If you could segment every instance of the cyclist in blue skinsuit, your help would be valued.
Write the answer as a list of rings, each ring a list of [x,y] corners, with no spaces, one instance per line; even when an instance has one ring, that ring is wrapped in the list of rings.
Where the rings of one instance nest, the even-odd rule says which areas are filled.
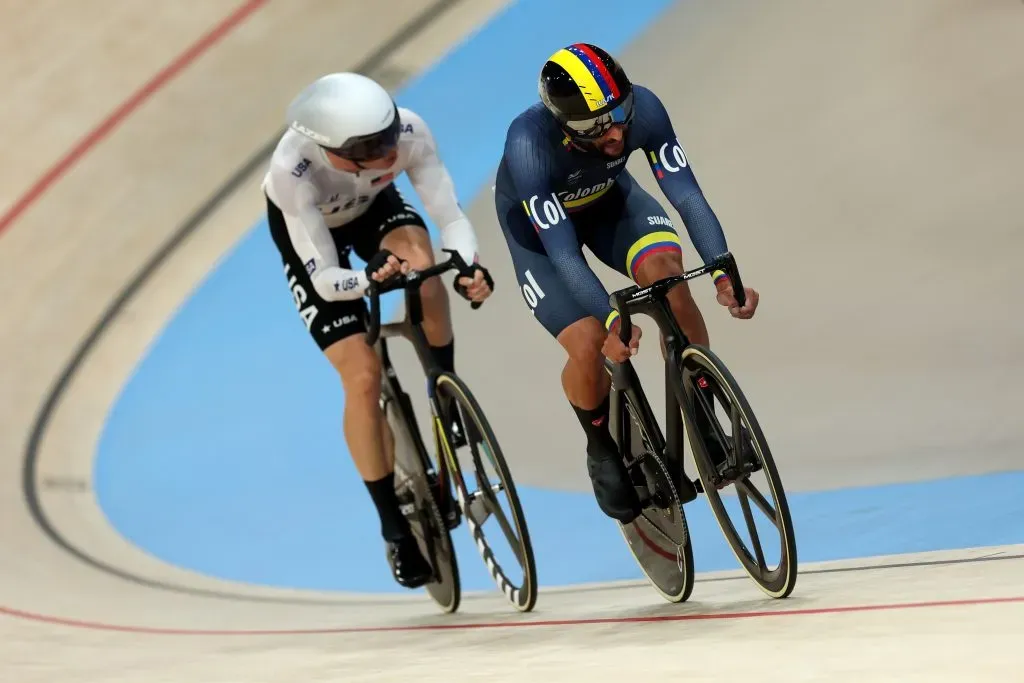
[[[610,380],[603,368],[603,356],[620,363],[637,352],[641,331],[635,325],[628,349],[618,337],[618,317],[608,303],[608,293],[587,263],[580,248],[585,244],[597,258],[642,286],[683,272],[680,237],[660,204],[639,186],[625,168],[626,159],[634,150],[642,150],[663,193],[681,217],[691,240],[705,264],[728,250],[720,223],[703,195],[661,100],[649,89],[631,83],[617,61],[596,45],[577,43],[555,52],[542,67],[539,84],[540,100],[516,117],[509,127],[495,185],[495,205],[523,295],[534,316],[569,353],[562,375],[563,389],[587,436],[587,463],[597,502],[605,514],[626,524],[640,514],[639,500],[608,430]],[[707,328],[685,282],[668,295],[673,311],[687,337],[694,343],[708,344]],[[758,292],[746,287],[746,306],[739,308],[727,275],[714,273],[717,301],[738,318],[751,318],[758,303]]]

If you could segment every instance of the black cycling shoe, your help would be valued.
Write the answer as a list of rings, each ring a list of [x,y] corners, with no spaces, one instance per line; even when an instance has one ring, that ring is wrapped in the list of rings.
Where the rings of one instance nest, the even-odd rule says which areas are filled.
[[[420,551],[416,539],[412,536],[406,536],[394,541],[387,541],[387,558],[396,582],[404,587],[412,589],[422,586],[431,580],[433,574],[432,569]]]
[[[598,505],[605,514],[623,524],[628,524],[641,514],[642,507],[631,477],[620,455],[601,446],[590,446],[587,450],[587,466]]]

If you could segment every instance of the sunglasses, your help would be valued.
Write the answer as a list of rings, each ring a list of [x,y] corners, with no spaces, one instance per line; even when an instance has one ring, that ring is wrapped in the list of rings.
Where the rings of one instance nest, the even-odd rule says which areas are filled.
[[[334,155],[353,161],[371,161],[385,157],[397,146],[401,130],[401,123],[396,109],[392,123],[384,130],[371,134],[349,138],[343,145],[337,148],[326,148]]]
[[[597,139],[604,135],[614,125],[620,124],[628,126],[631,122],[634,114],[633,99],[633,94],[631,91],[617,107],[599,116],[585,119],[566,121],[565,126],[577,137],[584,139]]]

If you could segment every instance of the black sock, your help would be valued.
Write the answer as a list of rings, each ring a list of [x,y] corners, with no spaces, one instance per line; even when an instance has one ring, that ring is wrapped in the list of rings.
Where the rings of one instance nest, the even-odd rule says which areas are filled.
[[[588,445],[600,445],[615,451],[616,447],[609,430],[608,423],[610,398],[606,395],[598,407],[588,410],[583,409],[571,404],[588,439]]]
[[[442,369],[447,372],[454,373],[454,339],[445,346],[430,346],[435,358]]]
[[[379,514],[381,525],[381,533],[385,540],[395,540],[410,533],[408,522],[400,511],[399,504],[394,487],[394,474],[390,473],[381,479],[374,481],[363,481],[366,486]]]

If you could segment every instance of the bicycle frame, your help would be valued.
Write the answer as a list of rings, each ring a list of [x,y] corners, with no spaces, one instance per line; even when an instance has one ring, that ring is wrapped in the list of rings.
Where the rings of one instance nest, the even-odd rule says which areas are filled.
[[[432,379],[442,372],[431,350],[422,327],[423,316],[421,299],[419,289],[421,282],[415,287],[406,287],[405,292],[406,318],[398,322],[383,324],[379,327],[378,339],[381,350],[382,366],[391,378],[394,374],[394,370],[390,360],[387,344],[387,339],[398,338],[403,338],[410,342],[426,375]]]
[[[646,445],[665,461],[675,476],[676,490],[682,490],[682,468],[677,460],[682,451],[684,435],[679,395],[677,396],[679,360],[689,341],[676,322],[666,299],[653,298],[647,302],[630,304],[632,314],[645,314],[654,319],[665,339],[666,355],[664,365],[664,374],[666,405],[665,433],[661,428],[653,413],[632,363],[628,360],[622,363],[605,362],[612,379],[612,389],[609,399],[609,430],[618,443],[623,454],[630,454],[631,437],[629,421],[624,418],[624,408],[631,405],[640,412],[633,417],[646,427],[651,443]],[[630,403],[625,403],[627,394]]]
[[[404,396],[388,352],[387,339],[402,337],[410,342],[427,377],[428,398],[432,414],[432,425],[442,473],[447,477],[445,457],[452,457],[449,446],[440,444],[438,430],[442,430],[441,437],[447,442],[439,419],[443,412],[434,390],[435,380],[443,371],[435,358],[422,327],[423,311],[420,288],[426,280],[450,270],[466,271],[466,265],[456,251],[446,250],[452,255],[449,260],[421,271],[413,271],[403,276],[398,276],[383,285],[372,281],[369,289],[370,307],[369,322],[366,340],[371,347],[379,343],[382,368],[391,392],[397,401]],[[380,295],[399,289],[405,290],[406,317],[398,322],[384,324],[380,323]],[[433,472],[433,466],[418,429],[412,430],[426,472]],[[410,416],[414,414],[411,403],[407,397],[405,409]]]
[[[407,339],[413,346],[418,359],[428,378],[432,381],[442,371],[434,356],[422,327],[423,311],[420,288],[428,278],[440,275],[450,270],[456,270],[463,274],[468,268],[458,252],[453,250],[444,250],[451,254],[451,259],[421,271],[413,271],[405,275],[397,275],[391,281],[381,284],[371,281],[368,293],[370,300],[369,324],[366,339],[368,345],[373,346],[380,340],[382,355],[382,363],[385,369],[392,369],[387,351],[386,339],[400,337]],[[401,321],[382,325],[380,321],[380,295],[400,289],[405,291],[406,317]]]
[[[693,424],[694,417],[682,394],[683,390],[677,380],[682,374],[682,353],[691,344],[672,313],[666,294],[675,286],[718,269],[722,270],[730,277],[738,303],[742,306],[745,301],[742,283],[732,253],[726,253],[709,264],[682,274],[660,280],[645,288],[635,285],[612,293],[609,298],[610,306],[620,314],[620,338],[627,346],[632,336],[632,314],[647,315],[655,321],[665,341],[664,375],[666,407],[665,436],[654,416],[635,370],[628,359],[622,363],[614,363],[606,359],[605,365],[612,378],[612,389],[610,396],[609,428],[624,455],[630,455],[630,435],[628,421],[623,419],[624,395],[628,394],[630,401],[642,414],[633,417],[646,426],[652,442],[649,446],[664,459],[676,478],[676,490],[685,490],[682,481],[683,470],[681,457],[684,440],[684,414],[688,423]]]

